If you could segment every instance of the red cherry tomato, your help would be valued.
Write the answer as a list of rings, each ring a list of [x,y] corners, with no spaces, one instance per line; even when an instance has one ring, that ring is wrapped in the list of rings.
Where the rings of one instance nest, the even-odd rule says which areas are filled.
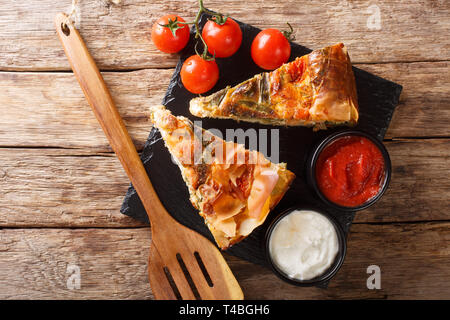
[[[258,34],[253,41],[251,48],[251,55],[255,63],[260,67],[267,70],[273,70],[281,66],[282,64],[287,62],[290,56],[291,50],[289,42],[283,34],[283,33],[276,29],[265,29]]]
[[[208,20],[205,25],[202,32],[202,36],[206,43],[207,44],[209,53],[217,57],[222,58],[228,57],[234,54],[239,48],[241,44],[242,40],[242,32],[237,22],[230,18],[227,18],[224,24],[222,25],[217,24],[214,20]]]
[[[175,29],[175,37],[170,29],[170,28],[162,26],[169,24],[169,19],[173,22],[176,18],[178,22],[185,22],[185,20],[180,17],[176,15],[167,15],[162,17],[155,22],[152,28],[151,36],[153,42],[158,49],[166,53],[174,53],[179,51],[185,47],[189,39],[190,32],[188,26],[184,24],[178,24],[179,29]]]
[[[181,79],[184,86],[187,90],[193,93],[198,94],[204,93],[212,89],[217,82],[219,77],[219,69],[215,61],[208,61],[197,55],[193,55],[184,61],[181,71]]]

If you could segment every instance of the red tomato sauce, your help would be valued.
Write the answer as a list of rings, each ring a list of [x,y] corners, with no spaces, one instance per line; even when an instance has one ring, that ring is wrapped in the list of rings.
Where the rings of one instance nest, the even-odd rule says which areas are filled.
[[[377,146],[367,138],[359,136],[344,136],[336,140],[324,148],[318,158],[316,165],[316,178],[319,189],[326,198],[332,202],[345,207],[356,207],[362,205],[378,194],[384,182],[385,174],[385,165],[383,155]]]

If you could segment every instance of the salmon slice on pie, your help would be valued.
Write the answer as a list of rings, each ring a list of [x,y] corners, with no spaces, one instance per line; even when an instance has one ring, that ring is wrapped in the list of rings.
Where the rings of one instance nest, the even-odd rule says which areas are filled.
[[[294,173],[287,170],[285,163],[275,164],[268,160],[260,152],[247,150],[243,145],[225,141],[210,132],[195,126],[191,121],[184,117],[176,117],[163,106],[151,107],[151,120],[154,126],[159,129],[166,146],[179,167],[190,194],[190,201],[204,219],[217,244],[221,249],[225,249],[240,241],[250,234],[253,230],[264,222],[271,209],[273,209],[282,198],[295,177]]]
[[[207,97],[198,97],[190,100],[190,112],[197,117],[226,118],[272,125],[301,126],[312,126],[316,129],[325,129],[330,126],[347,124],[351,126],[357,123],[359,115],[355,80],[350,59],[345,46],[340,43],[310,53],[282,66],[274,71],[261,73],[233,87],[227,87]]]

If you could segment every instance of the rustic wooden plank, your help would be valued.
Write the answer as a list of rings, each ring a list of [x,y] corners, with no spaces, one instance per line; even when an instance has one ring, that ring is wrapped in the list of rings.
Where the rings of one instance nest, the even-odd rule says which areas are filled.
[[[147,262],[150,240],[150,230],[146,228],[127,229],[0,229],[0,299],[151,299],[152,295],[147,278]],[[333,280],[328,289],[302,288],[286,284],[268,270],[225,254],[226,259],[238,280],[247,299],[353,299],[370,298],[393,299],[450,299],[450,288],[445,280],[450,278],[450,252],[448,248],[450,223],[440,223],[384,225],[354,225],[349,236],[347,257],[342,268]],[[381,290],[367,290],[366,283],[368,276],[366,270],[369,265],[378,265],[381,270]],[[66,283],[72,272],[67,272],[69,264],[80,267],[80,289],[69,290]]]
[[[0,230],[0,269],[3,273],[0,277],[0,296],[4,299],[150,299],[151,295],[147,272],[147,260],[150,244],[150,231],[147,227],[142,229],[91,229],[85,230],[81,229],[6,229]],[[80,291],[73,286],[73,290],[68,289],[67,281],[74,271],[67,267],[72,265],[80,267]]]
[[[403,88],[400,98],[399,104],[395,112],[389,128],[386,134],[386,138],[405,137],[419,137],[435,136],[446,137],[450,136],[450,107],[449,109],[450,101],[450,72],[448,72],[450,65],[450,61],[445,62],[427,63],[405,63],[378,65],[360,65],[359,67],[367,71],[401,84]]]
[[[58,149],[0,149],[1,166],[0,171],[0,227],[108,227],[141,226],[143,225],[120,214],[119,209],[129,182],[120,164],[112,153],[105,154],[84,150]],[[393,222],[404,221],[449,220],[449,213],[442,209],[450,207],[450,182],[448,178],[450,171],[450,139],[437,139],[436,140],[416,141],[415,140],[386,142],[393,164],[393,175],[390,187],[380,202],[367,210],[357,213],[355,222]],[[175,173],[180,174],[174,166]]]
[[[364,1],[304,1],[290,0],[282,1],[272,0],[244,2],[236,0],[226,1],[211,0],[205,2],[209,8],[222,11],[238,19],[262,28],[272,27],[285,29],[287,20],[293,25],[296,31],[297,42],[311,48],[319,48],[342,40],[348,47],[354,62],[431,61],[449,59],[449,52],[450,5],[449,1],[417,0],[376,1],[376,4]],[[143,0],[121,1],[117,6],[110,0],[95,1],[79,0],[79,28],[100,68],[105,69],[154,68],[173,67],[178,55],[168,55],[158,52],[151,42],[149,35],[150,26],[158,17],[170,13],[176,13],[191,21],[194,17],[198,1],[173,0],[169,2],[163,0],[147,1]],[[70,12],[70,0],[32,0],[0,2],[0,46],[1,50],[0,70],[68,70],[69,66],[54,32],[53,19],[57,12]],[[379,9],[380,25],[373,23]]]
[[[72,73],[18,73],[0,72],[0,101],[2,101],[2,115],[0,119],[0,145],[7,146],[33,146],[56,147],[92,147],[98,150],[111,150],[107,140]],[[159,104],[169,82],[173,70],[143,70],[134,72],[109,73],[105,74],[105,80],[137,148],[141,148],[147,137],[151,127],[147,112],[149,106]]]
[[[0,190],[0,217],[0,226],[21,226],[28,227],[61,226],[65,227],[82,226],[98,227],[102,226],[119,227],[144,225],[135,220],[121,214],[119,210],[130,181],[114,154],[94,154],[79,150],[37,149],[0,149],[1,158],[0,179],[1,183]]]
[[[32,73],[0,72],[0,101],[2,101],[2,115],[0,119],[0,146],[15,146],[83,148],[94,148],[98,150],[110,150],[108,143],[72,73]],[[450,136],[450,110],[448,106],[450,102],[449,72],[450,62],[434,62],[432,63],[412,63],[365,65],[361,67],[378,75],[401,83],[404,87],[400,102],[386,137],[437,136]],[[138,148],[142,147],[150,129],[147,110],[149,106],[160,103],[173,70],[163,70],[147,69],[133,72],[105,72],[104,76],[111,93],[133,139]]]
[[[383,198],[372,207],[358,213],[355,218],[355,222],[373,222],[436,220],[450,220],[450,213],[444,208],[450,208],[450,156],[450,141],[446,139],[439,140],[401,141],[386,142],[385,144],[390,154],[393,169],[391,183]]]

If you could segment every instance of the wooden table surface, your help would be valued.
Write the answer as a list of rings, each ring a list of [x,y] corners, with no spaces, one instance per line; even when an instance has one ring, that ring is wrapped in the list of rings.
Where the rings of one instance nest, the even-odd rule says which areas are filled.
[[[148,226],[120,214],[119,209],[129,181],[109,146],[70,69],[53,27],[53,17],[57,12],[70,10],[70,0],[0,1],[0,299],[149,299],[153,297],[147,278],[147,257],[151,234]],[[206,0],[206,5],[261,28],[284,28],[286,20],[294,26],[297,42],[314,49],[342,41],[348,46],[352,61],[358,67],[403,85],[401,100],[387,133],[385,143],[392,157],[393,175],[389,190],[379,203],[357,215],[348,238],[348,253],[343,267],[327,289],[294,287],[279,280],[268,270],[224,254],[248,299],[307,299],[346,298],[413,299],[450,298],[450,159],[450,1],[289,1],[228,1]],[[79,0],[77,24],[107,83],[137,147],[141,149],[150,129],[147,107],[160,102],[179,56],[159,53],[150,41],[149,30],[156,17],[175,12],[188,20],[193,20],[197,6],[196,1],[164,0]],[[381,270],[381,290],[369,290],[366,285],[368,265],[378,265]],[[80,268],[81,285],[79,289],[68,286],[73,264]],[[380,19],[377,26],[377,9]]]

